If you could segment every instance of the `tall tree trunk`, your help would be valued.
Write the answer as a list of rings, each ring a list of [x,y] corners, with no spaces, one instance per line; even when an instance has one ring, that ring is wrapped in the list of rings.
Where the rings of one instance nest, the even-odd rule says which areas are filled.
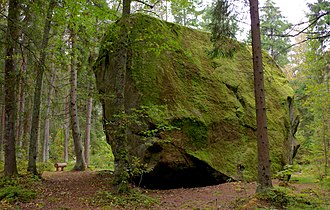
[[[64,134],[64,162],[68,162],[68,151],[69,133],[69,128],[70,124],[69,120],[70,116],[69,115],[69,108],[68,95],[66,90],[65,92],[65,117],[63,126]]]
[[[91,96],[88,100],[87,108],[86,119],[85,137],[84,146],[84,154],[87,167],[89,165],[90,157],[90,139],[91,123],[92,109],[93,105],[92,101],[93,101]]]
[[[51,68],[52,70],[50,76],[50,81],[48,93],[46,113],[45,116],[44,132],[43,145],[43,162],[47,162],[49,158],[49,154],[50,138],[50,117],[52,112],[51,107],[51,101],[54,89],[53,86],[54,86],[55,76],[54,64],[51,64],[52,67]]]
[[[129,166],[128,159],[127,136],[127,126],[125,120],[122,118],[113,116],[112,121],[117,130],[115,136],[114,142],[115,148],[113,148],[115,169],[113,182],[117,192],[126,192],[128,189],[128,181],[129,177],[128,170]],[[125,96],[126,76],[128,60],[128,52],[129,48],[128,43],[128,29],[125,23],[121,26],[120,36],[121,38],[120,42],[119,51],[115,60],[116,71],[115,96],[116,94],[115,103],[115,107],[118,107],[117,114],[125,114]],[[125,18],[130,15],[130,0],[123,0],[123,10],[122,14],[123,16],[122,20],[126,22]]]
[[[16,160],[15,137],[15,125],[17,110],[17,102],[16,91],[18,78],[18,73],[16,67],[16,56],[15,47],[19,39],[19,31],[18,27],[19,17],[19,4],[18,0],[9,0],[9,5],[7,23],[6,45],[5,68],[4,82],[5,102],[5,122],[4,147],[5,159],[4,170],[5,176],[10,176],[18,174]]]
[[[32,121],[32,97],[27,97],[26,106],[26,119],[24,123],[24,131],[23,145],[22,145],[26,152],[28,152],[29,145],[29,141]],[[26,159],[28,159],[28,155],[26,155]]]
[[[76,35],[73,28],[72,30],[71,28],[71,46],[72,48],[70,72],[71,73],[70,80],[70,87],[71,85],[70,94],[70,108],[71,126],[74,144],[74,148],[76,157],[76,162],[73,170],[77,170],[82,171],[86,169],[86,165],[83,153],[83,149],[80,129],[79,124],[77,105],[77,93],[76,95],[77,87],[77,63],[76,58],[77,60],[76,51]]]
[[[254,86],[255,92],[256,114],[257,131],[258,163],[258,167],[257,192],[262,192],[267,190],[272,187],[271,172],[270,166],[269,147],[267,131],[266,105],[265,101],[264,84],[264,77],[262,61],[261,39],[260,36],[260,26],[259,15],[258,0],[250,0],[251,29],[252,35],[253,64],[254,72]]]
[[[329,162],[328,158],[329,142],[330,141],[329,136],[329,114],[330,100],[328,96],[329,96],[329,85],[330,73],[326,73],[325,74],[326,91],[325,96],[325,107],[323,117],[323,135],[324,153],[325,162],[324,165],[324,175],[327,176],[328,174]],[[330,65],[326,67],[326,70],[329,72],[330,68]]]
[[[0,161],[4,160],[3,159],[3,153],[4,137],[5,121],[5,112],[4,105],[1,105],[1,128],[0,143]]]
[[[25,105],[25,95],[24,84],[25,82],[21,76],[19,84],[19,99],[18,97],[19,102],[18,105],[19,103],[17,122],[17,131],[16,135],[17,145],[19,149],[17,157],[20,159],[22,159],[23,147],[23,137],[24,131]],[[27,65],[25,60],[23,60],[22,67],[22,71],[23,73],[26,72]]]
[[[44,27],[43,36],[41,47],[41,52],[40,59],[36,65],[36,69],[37,75],[34,94],[34,100],[31,131],[30,141],[29,152],[28,171],[34,174],[37,174],[36,162],[37,158],[37,145],[39,133],[39,124],[41,97],[41,93],[43,80],[44,68],[46,57],[46,49],[48,46],[49,38],[49,34],[51,26],[51,22],[53,11],[56,5],[56,0],[50,0]]]

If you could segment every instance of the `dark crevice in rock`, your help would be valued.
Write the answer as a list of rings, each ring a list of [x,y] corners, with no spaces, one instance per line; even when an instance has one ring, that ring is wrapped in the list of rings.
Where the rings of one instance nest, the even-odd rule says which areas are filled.
[[[252,130],[253,131],[257,131],[257,128],[249,125],[247,124],[243,124],[243,126],[247,128]]]
[[[188,165],[181,163],[180,164],[159,162],[152,171],[143,175],[141,180],[141,177],[136,177],[136,183],[143,187],[151,189],[163,189],[186,188],[200,187],[214,185],[224,183],[230,178],[214,169],[204,162],[188,154],[187,157],[192,164]]]
[[[235,96],[242,106],[243,107],[245,108],[246,106],[245,102],[242,97],[238,92],[238,90],[239,86],[234,86],[224,83],[228,89],[232,91]]]

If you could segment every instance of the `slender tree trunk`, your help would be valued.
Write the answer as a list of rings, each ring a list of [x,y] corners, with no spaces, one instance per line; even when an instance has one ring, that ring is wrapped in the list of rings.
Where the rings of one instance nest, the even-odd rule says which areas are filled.
[[[17,141],[17,145],[19,149],[18,154],[18,158],[21,159],[22,159],[23,147],[23,137],[24,131],[25,105],[25,99],[24,82],[23,78],[20,78],[19,87],[19,105],[17,123],[17,132],[16,137]],[[25,61],[23,61],[22,66],[23,73],[24,72],[26,72],[26,65],[27,65]]]
[[[24,122],[24,127],[23,131],[24,131],[23,135],[22,144],[22,149],[23,147],[25,152],[26,150],[25,156],[24,158],[28,160],[29,143],[31,128],[32,121],[33,103],[33,99],[29,94],[27,98],[26,96],[25,108],[26,106],[26,116]],[[31,81],[27,81],[27,83],[31,84],[33,82]],[[31,60],[32,60],[32,56],[30,57],[27,58]]]
[[[329,142],[329,112],[330,100],[328,96],[329,96],[329,79],[330,73],[324,73],[326,74],[325,79],[326,86],[325,101],[325,107],[323,117],[323,135],[324,153],[325,162],[324,165],[324,175],[327,176],[328,174],[329,162],[328,158]],[[328,68],[328,72],[330,69],[330,65]]]
[[[39,62],[36,65],[36,69],[37,75],[34,94],[34,100],[31,131],[30,141],[29,152],[28,171],[34,174],[37,174],[37,169],[36,167],[38,142],[39,130],[40,105],[41,103],[41,93],[43,80],[44,68],[46,57],[46,49],[48,46],[50,27],[51,29],[51,22],[53,11],[56,5],[56,0],[50,0],[44,27],[42,43],[41,48],[41,53]]]
[[[70,124],[69,119],[70,118],[69,113],[69,105],[67,92],[65,90],[65,116],[63,128],[64,132],[64,162],[68,162],[68,150],[69,134],[69,128]]]
[[[76,157],[76,162],[73,170],[77,170],[82,171],[86,169],[86,165],[83,153],[83,148],[79,123],[77,105],[77,97],[76,93],[77,89],[77,65],[76,61],[77,57],[75,51],[77,50],[76,47],[76,35],[73,28],[72,30],[71,28],[71,44],[72,48],[70,72],[71,72],[70,81],[70,87],[71,85],[70,94],[70,108],[71,126],[74,144],[74,148]]]
[[[1,105],[1,128],[0,143],[0,161],[4,160],[3,159],[3,153],[4,137],[5,121],[5,112],[4,105]]]
[[[264,84],[264,78],[262,60],[262,55],[260,33],[260,26],[259,15],[258,0],[250,0],[251,29],[252,35],[253,62],[254,72],[254,84],[255,94],[256,112],[257,134],[258,156],[258,167],[257,192],[262,192],[272,187],[271,172],[270,166],[269,149],[267,130],[266,105],[265,101]]]
[[[92,101],[93,101],[91,96],[88,100],[87,108],[86,121],[85,135],[84,148],[84,152],[86,164],[87,166],[89,165],[90,155],[90,139],[91,123],[92,109],[93,105]]]
[[[50,138],[50,119],[52,111],[51,108],[51,101],[54,89],[53,87],[54,85],[55,77],[54,72],[55,74],[54,68],[54,64],[51,64],[52,71],[50,77],[50,83],[48,92],[47,105],[45,117],[44,131],[43,148],[43,162],[47,162],[49,158],[49,154]]]
[[[18,28],[19,16],[19,4],[18,0],[9,0],[9,5],[7,23],[6,45],[5,68],[4,82],[5,102],[5,122],[4,147],[5,159],[4,170],[5,176],[12,176],[18,174],[16,162],[15,135],[15,126],[17,110],[17,101],[16,93],[18,77],[18,73],[16,67],[16,56],[15,47],[19,39],[19,32]]]

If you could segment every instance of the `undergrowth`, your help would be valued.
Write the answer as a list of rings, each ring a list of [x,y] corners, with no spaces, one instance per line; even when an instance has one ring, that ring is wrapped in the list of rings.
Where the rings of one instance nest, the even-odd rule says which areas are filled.
[[[23,175],[14,177],[0,177],[0,200],[1,204],[8,203],[8,204],[16,202],[28,202],[36,197],[37,194],[35,190],[32,189],[35,182],[36,182],[40,179],[38,177],[33,175],[27,174]]]
[[[125,194],[118,194],[108,191],[100,191],[96,197],[92,201],[93,204],[99,206],[106,206],[113,207],[126,208],[133,207],[136,209],[142,208],[146,208],[158,203],[160,202],[155,198],[153,198],[145,194],[138,189],[132,189],[132,190]]]
[[[313,189],[308,189],[310,188],[305,189],[300,192],[294,190],[287,187],[281,187],[277,186],[272,189],[260,194],[257,194],[256,197],[260,202],[266,204],[267,208],[272,209],[290,209],[294,210],[307,209],[326,209],[330,207],[329,201],[319,192],[317,188]]]

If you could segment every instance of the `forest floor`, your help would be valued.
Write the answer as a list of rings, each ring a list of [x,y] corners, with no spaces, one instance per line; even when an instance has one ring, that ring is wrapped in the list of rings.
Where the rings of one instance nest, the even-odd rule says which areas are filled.
[[[185,188],[166,190],[151,190],[135,188],[137,193],[129,197],[117,197],[111,193],[111,174],[106,172],[84,171],[85,172],[62,171],[60,172],[44,172],[41,181],[36,183],[34,187],[37,192],[37,197],[32,201],[25,203],[18,202],[7,209],[15,208],[18,209],[47,209],[51,210],[60,209],[222,209],[237,209],[239,205],[241,209],[255,209],[264,205],[253,198],[256,188],[256,184],[252,183],[234,182],[211,186],[183,189]],[[298,193],[305,192],[310,195],[313,193],[322,198],[329,198],[329,191],[323,190],[317,185],[309,183],[292,183],[288,186]],[[326,204],[323,209],[330,209],[330,205]],[[273,181],[276,186],[278,181]]]

